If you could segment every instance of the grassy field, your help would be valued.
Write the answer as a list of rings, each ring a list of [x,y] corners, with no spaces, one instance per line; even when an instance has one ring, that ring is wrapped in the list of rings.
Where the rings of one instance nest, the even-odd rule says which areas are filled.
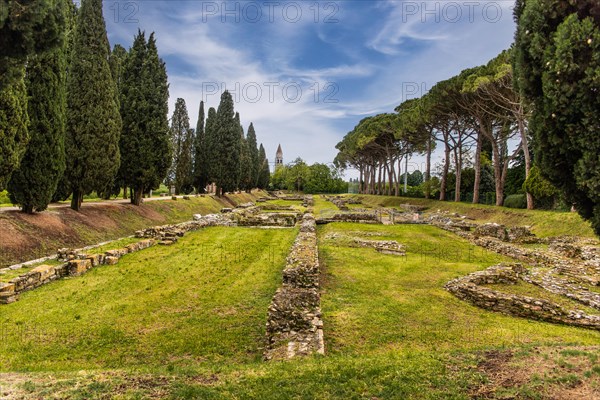
[[[22,295],[19,302],[1,307],[0,326],[3,337],[0,343],[0,370],[5,371],[48,371],[155,366],[182,368],[189,365],[229,362],[260,361],[267,305],[281,280],[281,269],[295,235],[296,230],[278,230],[211,228],[189,234],[171,247],[159,246],[123,257],[117,265],[98,267],[82,277],[62,280]]]
[[[231,228],[213,228],[188,235],[172,247],[157,247],[126,256],[117,265],[98,268],[82,277],[58,282],[24,295],[19,302],[0,308],[3,337],[0,346],[0,386],[18,388],[21,398],[89,398],[256,399],[464,399],[486,390],[507,398],[546,399],[548,388],[600,387],[600,371],[597,367],[600,332],[514,318],[476,308],[453,297],[442,288],[448,280],[508,259],[475,247],[447,232],[428,226],[401,225],[391,226],[335,223],[318,227],[322,280],[322,306],[325,331],[326,355],[285,362],[265,363],[261,359],[266,311],[272,295],[281,281],[281,268],[296,231]],[[334,235],[381,240],[396,240],[406,246],[407,257],[380,254],[369,248],[348,247]],[[533,369],[533,379],[514,381],[511,389],[493,386],[486,374],[488,363],[511,356],[503,365],[508,376]],[[336,206],[316,198],[315,208],[327,212]],[[240,260],[240,248],[250,256]],[[526,368],[535,360],[540,366]],[[553,368],[547,371],[541,369],[542,364]],[[20,375],[17,371],[36,371]],[[578,398],[561,395],[554,398]]]
[[[171,200],[149,201],[140,206],[135,206],[128,204],[113,204],[83,205],[80,211],[76,212],[68,208],[59,208],[32,215],[24,214],[16,211],[0,212],[0,231],[3,235],[0,245],[0,267],[3,267],[53,254],[61,247],[82,247],[131,235],[137,230],[151,226],[175,223],[191,220],[195,213],[205,214],[219,212],[221,208],[252,201],[265,194],[261,190],[251,194],[243,193],[229,195],[220,199],[212,196],[198,197],[193,196],[188,200]]]
[[[508,226],[521,225],[531,226],[534,233],[541,237],[565,235],[573,235],[594,238],[594,234],[589,223],[583,220],[577,213],[569,212],[515,209],[485,205],[475,205],[471,204],[413,198],[386,196],[362,195],[351,195],[358,197],[366,205],[372,207],[382,206],[387,207],[399,207],[403,204],[413,204],[428,207],[428,212],[443,211],[455,212],[475,218],[479,222],[497,222]]]

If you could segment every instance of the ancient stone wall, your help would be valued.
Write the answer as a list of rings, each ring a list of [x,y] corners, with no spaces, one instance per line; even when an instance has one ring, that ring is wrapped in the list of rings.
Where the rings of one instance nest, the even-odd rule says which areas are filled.
[[[600,330],[600,316],[587,314],[577,310],[567,310],[555,303],[542,299],[506,293],[482,286],[486,284],[514,284],[527,275],[527,270],[519,264],[506,265],[500,264],[489,268],[483,271],[478,271],[463,277],[452,280],[446,284],[445,288],[459,298],[479,307],[490,310],[514,316],[595,329]]]
[[[321,316],[319,286],[319,268],[315,220],[311,214],[304,214],[299,233],[288,256],[283,273],[283,285],[276,292],[269,307],[266,329],[267,345],[264,356],[266,360],[279,359],[288,359],[297,356],[315,353],[324,354],[323,322]]]
[[[103,254],[96,254],[90,255],[82,253],[76,250],[66,249],[59,250],[59,259],[66,262],[62,264],[53,266],[49,265],[41,265],[24,274],[12,279],[7,283],[0,283],[0,304],[7,304],[17,301],[20,294],[29,290],[32,290],[61,278],[68,276],[80,276],[92,268],[102,265],[108,265],[115,264],[123,255],[135,252],[150,247],[156,243],[153,239],[148,239],[137,242],[120,249],[111,250],[107,251]]]

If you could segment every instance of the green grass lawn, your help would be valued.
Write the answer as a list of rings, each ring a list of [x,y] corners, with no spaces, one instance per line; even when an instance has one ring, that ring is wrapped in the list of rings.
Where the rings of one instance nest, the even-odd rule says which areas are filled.
[[[272,294],[281,282],[281,268],[296,231],[231,228],[213,228],[190,234],[172,247],[156,247],[123,257],[117,266],[95,268],[85,276],[52,284],[23,296],[19,302],[0,308],[0,321],[11,327],[0,344],[1,371],[43,371],[23,377],[22,392],[33,396],[81,399],[113,397],[139,400],[160,392],[160,398],[195,399],[468,399],[471,388],[486,382],[477,369],[481,351],[514,349],[525,354],[535,345],[598,345],[600,332],[514,318],[476,308],[452,296],[442,288],[446,281],[508,259],[475,247],[451,234],[431,226],[413,225],[388,226],[335,223],[318,227],[320,259],[322,268],[322,305],[325,333],[326,355],[273,363],[261,361],[266,313]],[[396,240],[407,247],[407,257],[378,254],[374,249],[348,247],[330,237],[332,233],[351,236],[379,233],[375,240]],[[244,249],[256,255],[242,262],[227,257],[221,262],[218,245]],[[19,326],[39,326],[44,334],[40,342],[19,333]],[[212,247],[212,263],[203,259],[203,245]],[[315,209],[328,210],[327,202],[316,197]]]
[[[541,237],[565,235],[572,235],[595,238],[589,222],[584,221],[577,213],[569,212],[534,210],[513,209],[488,205],[461,203],[413,198],[386,196],[362,195],[351,195],[356,196],[366,205],[373,206],[397,207],[405,203],[429,207],[428,212],[434,212],[438,210],[455,212],[473,217],[479,222],[497,222],[508,226],[521,225],[531,226],[533,233]]]
[[[0,311],[0,326],[3,338],[0,342],[0,371],[45,371],[154,366],[180,367],[205,363],[258,361],[261,357],[267,308],[273,294],[280,283],[285,258],[295,236],[296,230],[269,230],[234,228],[209,228],[187,235],[172,247],[158,246],[123,257],[117,265],[97,267],[82,277],[65,279],[24,294],[18,302],[3,306]]]

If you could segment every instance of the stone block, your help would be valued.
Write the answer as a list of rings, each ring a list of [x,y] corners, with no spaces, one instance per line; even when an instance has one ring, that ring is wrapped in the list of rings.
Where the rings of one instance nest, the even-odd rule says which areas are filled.
[[[110,256],[105,256],[104,261],[105,264],[108,265],[113,265],[117,264],[119,259],[118,257]]]
[[[84,259],[89,260],[91,267],[95,267],[101,264],[99,255],[97,254],[93,255],[89,255]]]
[[[8,283],[0,282],[0,293],[8,294],[9,293],[14,293],[15,291],[15,287],[14,283]]]
[[[69,275],[74,276],[78,276],[84,274],[84,273],[91,268],[91,264],[90,260],[86,259],[87,260],[73,260],[69,262]]]
[[[55,266],[45,265],[41,265],[31,270],[30,273],[39,273],[39,280],[41,281],[45,281],[52,278],[52,277],[56,276],[56,268]]]

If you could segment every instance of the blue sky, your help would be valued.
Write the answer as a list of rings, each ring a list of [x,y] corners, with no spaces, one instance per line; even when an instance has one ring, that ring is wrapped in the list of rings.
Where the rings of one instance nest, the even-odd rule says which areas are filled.
[[[204,100],[207,106],[216,108],[223,87],[233,92],[235,104],[245,128],[252,122],[272,162],[278,143],[282,145],[285,163],[301,157],[308,162],[330,163],[336,155],[335,144],[364,117],[383,112],[390,112],[405,99],[420,96],[437,82],[459,73],[462,69],[485,63],[511,44],[515,28],[512,15],[513,1],[362,1],[145,1],[105,1],[104,11],[110,43],[130,47],[135,33],[140,29],[149,34],[155,31],[159,52],[167,65],[170,87],[170,111],[178,97],[186,100],[192,127],[196,122],[200,100]],[[422,162],[416,156],[412,169]],[[346,176],[355,176],[350,170]]]

